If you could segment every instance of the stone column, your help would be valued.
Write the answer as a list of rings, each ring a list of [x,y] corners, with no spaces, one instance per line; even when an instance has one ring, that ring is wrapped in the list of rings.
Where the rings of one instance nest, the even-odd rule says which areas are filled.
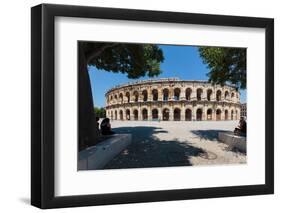
[[[158,111],[158,116],[159,120],[163,120],[162,113],[163,108],[161,107],[157,107]]]
[[[149,105],[148,104],[147,109],[148,120],[152,120],[152,112],[151,105]]]
[[[169,121],[173,121],[174,119],[174,109],[171,107],[169,107]]]
[[[181,116],[181,121],[185,121],[185,110],[184,106],[181,106],[181,113],[180,118]]]

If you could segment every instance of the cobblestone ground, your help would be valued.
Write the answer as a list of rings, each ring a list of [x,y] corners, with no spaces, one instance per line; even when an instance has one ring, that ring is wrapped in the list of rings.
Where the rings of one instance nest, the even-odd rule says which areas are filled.
[[[210,165],[237,164],[246,163],[246,154],[239,152],[236,150],[230,150],[228,146],[218,141],[218,132],[225,131],[233,131],[234,127],[237,126],[238,121],[199,121],[195,122],[167,121],[112,121],[111,123],[113,130],[117,133],[127,133],[132,134],[132,142],[129,146],[113,159],[105,166],[105,169],[136,168],[159,167],[197,165]]]

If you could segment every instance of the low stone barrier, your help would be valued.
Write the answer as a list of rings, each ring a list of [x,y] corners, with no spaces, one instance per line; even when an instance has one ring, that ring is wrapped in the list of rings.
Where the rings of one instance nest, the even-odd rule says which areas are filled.
[[[79,152],[79,155],[78,170],[88,170],[101,169],[111,160],[128,146],[131,142],[131,138],[132,138],[131,134],[115,134],[110,137],[104,141],[96,145]]]
[[[232,148],[236,148],[243,152],[246,152],[246,137],[242,136],[233,135],[235,134],[232,132],[219,132],[218,137],[219,141],[223,142],[223,143],[227,144]]]

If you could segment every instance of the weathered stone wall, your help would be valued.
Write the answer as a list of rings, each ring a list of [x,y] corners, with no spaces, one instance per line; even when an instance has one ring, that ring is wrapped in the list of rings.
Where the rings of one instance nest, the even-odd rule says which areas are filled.
[[[113,88],[106,93],[106,113],[107,117],[113,120],[195,120],[236,120],[240,118],[240,94],[233,86],[227,86],[213,85],[204,81],[186,81],[175,79],[161,79],[157,80],[141,81],[133,84],[129,84]]]

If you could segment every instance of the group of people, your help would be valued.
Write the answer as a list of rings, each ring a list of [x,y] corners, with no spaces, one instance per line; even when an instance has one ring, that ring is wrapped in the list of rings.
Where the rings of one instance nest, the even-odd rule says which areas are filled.
[[[110,119],[108,118],[104,118],[102,121],[100,125],[99,124],[99,119],[101,118],[97,117],[96,118],[97,134],[100,135],[111,135],[115,133],[111,130],[111,128]]]

